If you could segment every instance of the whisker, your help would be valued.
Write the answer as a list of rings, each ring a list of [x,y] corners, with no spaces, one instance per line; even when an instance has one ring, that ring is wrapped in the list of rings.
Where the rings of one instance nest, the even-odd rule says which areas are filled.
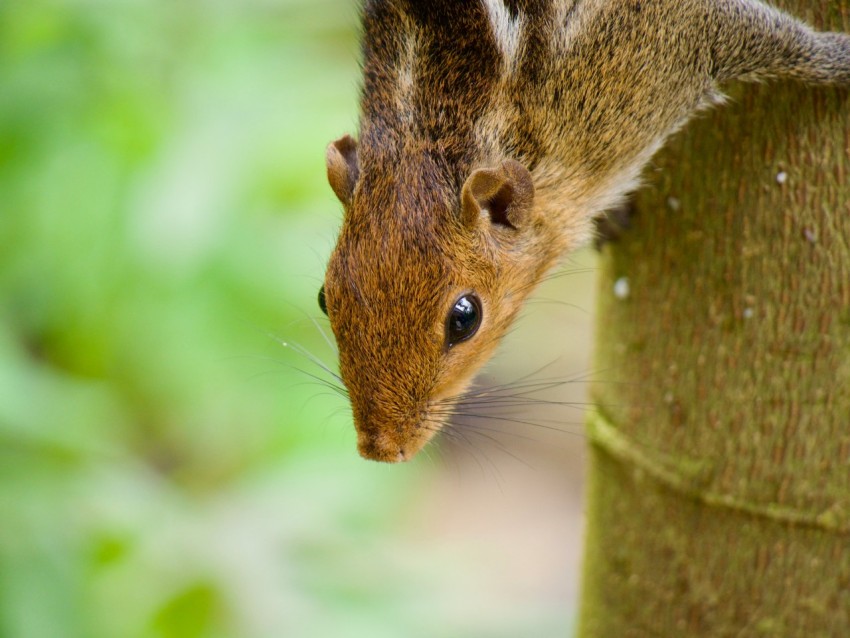
[[[464,432],[458,431],[459,435],[466,444],[466,448],[471,456],[478,466],[482,476],[486,477],[487,473],[477,453],[478,448],[471,443],[468,438]]]
[[[483,390],[499,389],[509,387],[517,383],[522,382],[540,373],[546,369],[557,363],[558,359],[555,359],[513,381],[502,384],[490,385],[482,389]],[[470,394],[470,392],[466,392],[463,396]]]
[[[308,315],[308,317],[316,328],[322,337],[325,342],[334,353],[338,354],[338,349],[336,343],[330,339],[325,331],[321,326],[315,317]]]
[[[550,281],[568,276],[592,273],[599,271],[597,267],[576,267],[578,268],[558,269],[543,277],[540,281],[543,282]]]
[[[542,399],[527,398],[523,401],[513,400],[498,400],[464,401],[462,405],[463,409],[474,409],[479,411],[496,410],[515,410],[521,408],[550,407],[562,407],[580,412],[584,412],[592,405],[591,403],[554,401]]]
[[[328,416],[329,419],[336,418],[340,414],[344,412],[350,412],[350,409],[348,405],[343,406],[339,407],[334,410]]]
[[[441,400],[437,404],[453,404],[459,402],[464,403],[486,397],[516,399],[532,398],[529,395],[557,388],[573,383],[613,383],[608,381],[586,380],[589,375],[603,373],[604,371],[592,371],[564,379],[559,377],[524,383],[519,383],[536,372],[521,377],[515,381],[499,385],[485,386],[467,391],[463,394]],[[541,398],[539,402],[545,402]]]
[[[591,311],[577,304],[575,304],[561,300],[545,297],[532,297],[525,303],[528,305],[541,305],[546,304],[562,306],[576,310],[586,315],[592,315]]]
[[[329,374],[342,383],[342,378],[338,373],[334,372],[331,368],[315,355],[305,348],[296,342],[282,339],[271,333],[267,333],[267,336],[286,348],[290,349],[308,359],[309,361]]]
[[[330,381],[295,366],[288,366],[293,369],[313,379],[328,388],[333,390],[348,400],[349,396],[347,389],[343,386],[337,385]]]
[[[293,303],[286,302],[292,307],[305,316],[314,326],[322,337],[325,342],[334,353],[339,353],[335,343],[330,340],[326,332],[322,328],[314,316],[308,313],[307,311]]]
[[[318,392],[307,397],[302,401],[297,404],[297,409],[299,414],[301,414],[315,401],[323,397],[332,397],[333,399],[337,399],[340,397],[338,395],[332,394],[325,392]],[[327,403],[323,403],[320,405],[327,405]]]
[[[545,276],[539,280],[516,288],[513,292],[518,293],[523,293],[541,284],[568,276],[584,274],[596,272],[599,268],[591,267],[586,267],[582,268],[578,268],[562,270],[557,270]]]
[[[542,443],[539,438],[522,434],[509,429],[493,428],[489,428],[483,425],[467,422],[462,426],[472,430],[487,431],[492,432],[501,436],[507,436],[515,439],[537,444]],[[557,428],[555,431],[559,434],[571,435],[580,438],[586,438],[582,432],[575,432],[570,430]]]
[[[504,445],[493,436],[485,433],[479,429],[473,429],[472,432],[492,442],[498,450],[530,469],[534,470],[538,469],[517,455],[513,453]]]
[[[298,387],[304,385],[313,385],[320,384],[335,391],[348,399],[348,393],[344,386],[327,379],[321,377],[280,359],[272,357],[261,357],[257,356],[252,358],[273,363],[283,368],[296,371],[300,374],[304,374],[314,380],[314,383],[293,384],[287,387]],[[267,370],[256,373],[247,378],[253,380],[265,376],[282,372],[279,368],[271,370]]]
[[[494,478],[500,490],[504,493],[503,477],[501,475],[496,464],[486,455],[480,447],[473,444],[469,439],[468,434],[481,434],[474,431],[464,430],[457,427],[456,424],[449,422],[438,424],[443,427],[427,427],[428,430],[445,435],[447,439],[472,457],[479,469],[482,476],[486,478],[488,473],[478,453],[482,453],[487,462],[491,474]],[[429,419],[428,422],[435,423],[435,421]]]
[[[512,423],[534,427],[556,432],[572,434],[577,435],[578,433],[563,429],[554,425],[547,425],[546,423],[495,415],[485,415],[467,412],[457,411],[456,416],[463,418],[480,419]],[[564,425],[580,426],[581,424],[573,422],[571,423],[564,423]]]
[[[550,381],[546,382],[539,382],[531,384],[523,384],[519,385],[514,388],[492,389],[485,389],[469,392],[462,395],[444,400],[443,403],[448,404],[453,404],[457,402],[466,403],[472,403],[477,401],[502,399],[509,400],[514,399],[519,400],[540,401],[545,401],[543,399],[532,395],[563,386],[570,382],[564,381]]]
[[[494,400],[498,399],[509,400],[513,400],[544,401],[544,398],[533,396],[536,394],[564,386],[568,382],[558,381],[554,381],[518,387],[516,390],[509,393],[487,392],[476,393],[475,395],[462,397],[462,402],[470,402],[484,400]]]
[[[441,435],[445,435],[448,440],[458,442],[455,430],[462,430],[468,433],[475,434],[491,442],[499,451],[532,470],[538,469],[518,455],[514,453],[501,441],[497,437],[507,436],[516,439],[540,444],[540,439],[510,430],[492,427],[467,421],[460,423],[449,420],[442,424],[442,428],[429,425],[425,427],[431,431],[440,431]],[[568,434],[584,438],[584,434],[559,428],[555,428],[558,433]],[[466,443],[471,443],[468,437],[463,438]],[[435,423],[434,419],[428,419],[428,423]]]

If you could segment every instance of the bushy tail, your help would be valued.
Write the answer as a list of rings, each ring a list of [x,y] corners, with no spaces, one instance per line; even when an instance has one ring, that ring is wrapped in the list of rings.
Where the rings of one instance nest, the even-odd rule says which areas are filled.
[[[811,58],[800,68],[804,71],[794,77],[813,83],[836,84],[850,84],[850,35],[843,33],[819,33],[811,32],[810,36],[813,41],[811,47]]]
[[[776,78],[791,78],[814,84],[850,84],[850,35],[842,33],[817,32],[790,16],[755,0],[715,0],[711,6],[716,29],[712,36],[715,77],[720,81],[732,79],[753,80]]]

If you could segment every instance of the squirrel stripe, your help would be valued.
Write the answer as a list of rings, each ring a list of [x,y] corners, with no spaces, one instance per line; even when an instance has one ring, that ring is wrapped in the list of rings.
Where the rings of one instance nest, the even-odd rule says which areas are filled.
[[[504,57],[504,65],[506,70],[510,70],[513,66],[516,59],[519,46],[522,35],[523,23],[523,16],[517,12],[512,13],[502,0],[483,0],[490,18],[493,35]]]

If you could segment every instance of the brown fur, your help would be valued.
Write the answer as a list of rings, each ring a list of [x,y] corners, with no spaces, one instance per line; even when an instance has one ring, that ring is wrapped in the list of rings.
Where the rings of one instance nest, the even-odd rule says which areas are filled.
[[[722,101],[717,84],[726,80],[790,77],[813,83],[850,83],[850,39],[842,34],[818,34],[788,16],[753,0],[465,0],[367,0],[363,8],[363,74],[359,144],[346,137],[328,146],[328,177],[345,208],[343,227],[326,274],[325,293],[330,321],[339,345],[341,375],[351,395],[360,453],[367,458],[391,462],[409,459],[440,429],[444,409],[461,393],[492,352],[532,289],[563,254],[590,239],[593,217],[617,204],[637,186],[641,169],[661,145],[698,110]],[[476,336],[451,348],[445,346],[446,316],[458,297],[471,291],[480,295],[484,318]]]

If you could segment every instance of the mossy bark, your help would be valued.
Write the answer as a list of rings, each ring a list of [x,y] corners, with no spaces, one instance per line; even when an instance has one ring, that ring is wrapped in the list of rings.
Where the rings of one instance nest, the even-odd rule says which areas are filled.
[[[730,87],[731,103],[697,120],[658,157],[637,200],[633,227],[621,241],[603,250],[600,285],[596,366],[609,382],[597,384],[592,393],[597,408],[588,421],[591,456],[580,637],[675,636],[850,636],[850,91],[812,88],[792,83]],[[790,0],[776,4],[822,29],[850,31],[850,0],[805,3]],[[614,295],[616,280],[627,278],[629,297]]]

